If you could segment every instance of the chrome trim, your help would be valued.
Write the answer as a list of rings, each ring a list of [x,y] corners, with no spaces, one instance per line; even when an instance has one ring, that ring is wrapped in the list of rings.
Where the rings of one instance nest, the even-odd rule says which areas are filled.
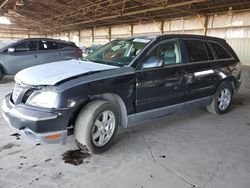
[[[226,74],[221,71],[220,70],[219,74],[222,79],[226,78],[228,76]]]
[[[215,73],[214,70],[210,69],[210,70],[201,71],[197,72],[194,73],[194,76],[197,77],[205,75],[214,74]]]

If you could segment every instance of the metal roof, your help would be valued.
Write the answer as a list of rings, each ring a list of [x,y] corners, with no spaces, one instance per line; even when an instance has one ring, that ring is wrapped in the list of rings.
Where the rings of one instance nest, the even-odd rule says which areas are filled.
[[[0,13],[10,18],[14,25],[12,27],[25,29],[31,31],[46,33],[56,33],[66,31],[79,30],[85,28],[92,28],[98,26],[109,26],[123,24],[132,24],[153,21],[159,21],[176,18],[191,16],[216,14],[250,9],[250,0],[31,0],[0,0]]]

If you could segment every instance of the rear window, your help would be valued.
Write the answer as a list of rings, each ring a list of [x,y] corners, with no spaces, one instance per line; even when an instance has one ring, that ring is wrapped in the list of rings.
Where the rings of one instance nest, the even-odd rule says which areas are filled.
[[[49,41],[39,41],[39,50],[51,50],[58,49],[58,45],[57,42]]]
[[[210,42],[210,43],[216,54],[219,60],[220,59],[226,59],[231,58],[233,57],[229,54],[230,53],[226,51],[225,48],[218,44],[213,42]]]
[[[210,55],[208,53],[204,42],[199,40],[193,40],[185,39],[187,40],[183,40],[185,47],[186,45],[187,53],[189,62],[193,62],[206,61],[213,57],[209,57]]]

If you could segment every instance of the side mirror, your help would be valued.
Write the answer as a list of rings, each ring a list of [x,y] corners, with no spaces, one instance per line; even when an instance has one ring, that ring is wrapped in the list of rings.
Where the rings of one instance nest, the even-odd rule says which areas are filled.
[[[147,59],[147,60],[142,66],[143,69],[148,68],[160,67],[163,66],[163,60],[157,57],[154,56]]]
[[[15,52],[15,48],[8,48],[8,52],[11,53]]]

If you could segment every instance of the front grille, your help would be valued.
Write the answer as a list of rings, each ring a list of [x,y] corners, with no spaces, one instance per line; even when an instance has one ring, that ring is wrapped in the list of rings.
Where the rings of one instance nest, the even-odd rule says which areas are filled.
[[[38,89],[39,88],[34,88],[30,86],[19,83],[16,83],[14,87],[14,90],[13,90],[11,99],[14,104],[16,104],[18,100],[18,103],[25,103],[28,98],[34,91]]]

